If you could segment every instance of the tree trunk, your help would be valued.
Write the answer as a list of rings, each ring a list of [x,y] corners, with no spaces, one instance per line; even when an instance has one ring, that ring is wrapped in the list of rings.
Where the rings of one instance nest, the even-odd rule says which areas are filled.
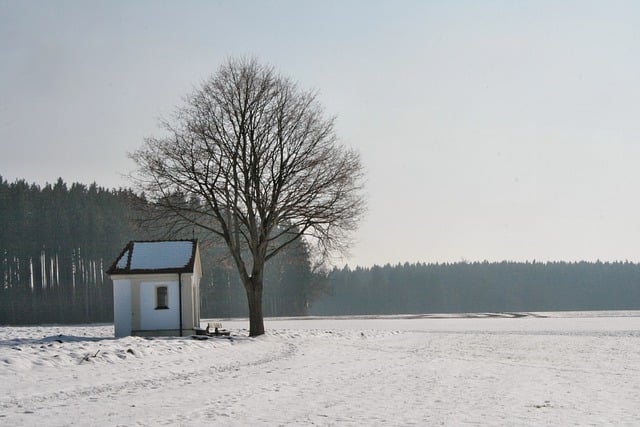
[[[249,336],[253,337],[265,334],[264,326],[262,301],[263,287],[262,278],[254,276],[250,278],[248,283],[245,286],[248,302],[250,327]]]

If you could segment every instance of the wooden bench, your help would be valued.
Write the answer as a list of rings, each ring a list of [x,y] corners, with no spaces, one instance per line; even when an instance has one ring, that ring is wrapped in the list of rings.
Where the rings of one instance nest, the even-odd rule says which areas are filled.
[[[221,322],[208,322],[208,324],[206,330],[206,334],[210,336],[229,336],[231,332],[224,329],[222,329],[222,325]]]

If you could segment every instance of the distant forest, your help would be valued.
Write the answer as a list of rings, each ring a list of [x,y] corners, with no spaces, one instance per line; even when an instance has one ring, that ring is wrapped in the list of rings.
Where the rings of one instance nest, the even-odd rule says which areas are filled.
[[[480,262],[460,262],[449,264],[402,264],[381,266],[335,269],[328,276],[328,292],[313,304],[310,314],[320,315],[451,313],[486,312],[537,311],[627,310],[640,309],[640,264],[625,262],[579,262],[575,263],[559,262],[502,262],[498,263]]]
[[[43,187],[20,180],[10,184],[0,176],[0,324],[19,324],[109,322],[113,321],[113,297],[112,282],[104,272],[129,240],[151,240],[159,238],[199,238],[204,277],[201,281],[201,314],[205,317],[246,316],[248,312],[245,294],[232,262],[226,258],[224,249],[213,244],[208,238],[191,231],[186,235],[163,235],[162,230],[149,230],[138,226],[136,206],[145,203],[144,198],[127,189],[109,190],[98,186],[75,183],[69,186],[61,179]],[[313,272],[308,249],[302,241],[296,241],[271,260],[265,273],[264,311],[267,316],[305,315],[310,304],[322,291],[324,275]]]
[[[626,262],[597,263],[527,263],[505,262],[499,263],[407,264],[321,270],[312,265],[309,250],[303,241],[297,241],[269,262],[265,278],[264,311],[266,316],[436,313],[467,312],[640,309],[640,265]],[[136,205],[145,204],[144,197],[128,189],[109,190],[96,185],[66,184],[62,179],[42,187],[22,180],[10,183],[0,177],[0,324],[17,324],[108,322],[113,321],[113,300],[112,283],[104,272],[129,240],[147,240],[159,238],[192,238],[192,234],[167,236],[138,226]],[[204,236],[195,235],[200,240],[204,274],[201,284],[201,312],[203,317],[225,318],[247,315],[246,297],[232,262],[225,257],[225,250]]]

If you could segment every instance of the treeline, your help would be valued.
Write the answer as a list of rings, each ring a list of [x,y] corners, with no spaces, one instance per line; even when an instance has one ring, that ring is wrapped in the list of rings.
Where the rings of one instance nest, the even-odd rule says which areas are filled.
[[[0,324],[76,323],[81,322],[109,322],[113,320],[113,294],[112,281],[103,273],[129,240],[149,240],[159,238],[200,238],[203,275],[201,284],[202,316],[209,317],[246,316],[247,311],[245,294],[234,267],[224,256],[224,249],[208,243],[207,236],[200,236],[192,230],[187,235],[165,235],[161,230],[140,228],[137,208],[145,203],[144,198],[127,189],[110,190],[93,184],[87,186],[78,182],[69,186],[61,179],[42,187],[19,180],[9,183],[0,176]],[[265,276],[265,315],[306,315],[308,307],[323,285],[322,276],[313,272],[308,250],[303,242],[295,242],[271,262]]]
[[[69,186],[61,179],[42,187],[19,180],[10,184],[0,176],[0,324],[14,324],[109,322],[113,319],[113,282],[103,273],[129,240],[147,240],[161,238],[198,238],[201,243],[201,254],[204,274],[201,282],[201,312],[203,317],[232,317],[248,315],[245,292],[232,261],[225,257],[225,249],[191,230],[185,231],[188,235],[164,235],[161,230],[152,230],[139,226],[136,207],[145,204],[144,198],[127,189],[116,190],[76,183]],[[532,263],[503,262],[499,263],[406,264],[335,269],[327,273],[318,271],[312,266],[310,252],[304,241],[296,241],[268,263],[265,274],[264,313],[269,316],[431,313],[520,311],[640,309],[640,265],[626,262]]]
[[[327,286],[326,275],[314,267],[311,262],[311,255],[304,241],[298,240],[288,246],[268,263],[265,269],[263,303],[264,316],[296,316],[307,315],[314,301],[326,292]],[[201,311],[203,317],[248,317],[247,298],[236,269],[231,260],[218,253],[209,249],[210,255],[206,258],[216,260],[204,274],[200,285],[201,297]]]
[[[311,314],[320,315],[378,314],[455,313],[474,312],[598,310],[619,310],[640,309],[640,264],[625,262],[604,263],[579,262],[575,263],[559,262],[502,262],[498,263],[480,262],[462,262],[449,264],[400,264],[351,269],[347,267],[333,270],[328,277],[329,291],[312,306]]]
[[[0,323],[20,324],[24,323],[106,321],[112,318],[112,291],[104,270],[129,232],[127,207],[134,196],[129,190],[107,190],[94,184],[87,186],[76,183],[69,186],[60,179],[54,184],[42,187],[19,180],[10,185],[0,177]]]

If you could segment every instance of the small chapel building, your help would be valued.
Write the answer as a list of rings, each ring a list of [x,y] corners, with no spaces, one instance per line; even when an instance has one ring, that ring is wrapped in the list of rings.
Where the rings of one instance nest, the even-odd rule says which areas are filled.
[[[115,337],[121,337],[130,335],[145,336],[184,336],[193,335],[200,326],[199,296],[199,284],[202,274],[198,245],[196,240],[166,240],[164,241],[130,241],[125,247],[107,271],[113,282]]]

